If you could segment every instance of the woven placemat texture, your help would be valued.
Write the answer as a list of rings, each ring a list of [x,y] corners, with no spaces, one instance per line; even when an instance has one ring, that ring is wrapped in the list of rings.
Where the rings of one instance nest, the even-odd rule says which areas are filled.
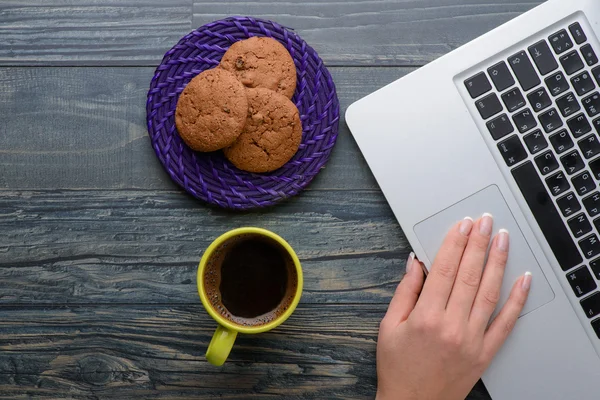
[[[334,83],[318,54],[294,32],[274,22],[248,17],[231,17],[205,25],[183,37],[164,57],[153,76],[147,98],[147,123],[152,145],[160,161],[172,179],[193,196],[211,204],[228,209],[243,210],[270,206],[297,194],[306,187],[325,165],[337,138],[339,121],[339,104]],[[278,170],[267,174],[256,174],[240,171],[224,158],[221,152],[209,153],[197,153],[190,149],[178,135],[175,125],[175,111],[178,97],[190,80],[204,70],[216,67],[227,49],[235,42],[254,36],[264,36],[274,38],[283,44],[291,54],[297,69],[297,88],[292,100],[299,110],[303,128],[303,138],[299,150],[292,160]]]

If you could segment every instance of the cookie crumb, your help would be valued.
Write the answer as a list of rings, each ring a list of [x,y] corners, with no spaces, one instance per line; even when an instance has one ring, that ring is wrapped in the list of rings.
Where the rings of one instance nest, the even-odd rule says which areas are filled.
[[[236,69],[240,70],[244,68],[244,61],[241,57],[237,57],[235,65]]]

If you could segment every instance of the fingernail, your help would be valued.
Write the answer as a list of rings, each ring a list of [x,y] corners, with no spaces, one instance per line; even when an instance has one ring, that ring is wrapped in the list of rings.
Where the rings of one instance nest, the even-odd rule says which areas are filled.
[[[411,271],[415,257],[415,256],[414,252],[411,252],[406,263],[406,271],[407,275]]]
[[[468,236],[470,233],[472,229],[473,225],[473,219],[470,217],[465,217],[463,221],[461,223],[459,227],[459,232],[465,236]]]
[[[498,235],[496,242],[496,245],[498,249],[502,251],[507,252],[509,248],[509,232],[505,229],[500,229]]]
[[[493,226],[493,217],[492,215],[488,213],[484,213],[481,218],[479,229],[481,235],[487,236],[491,235]]]
[[[529,291],[529,290],[531,286],[532,276],[531,272],[527,271],[524,275],[522,283],[522,289],[525,291]]]

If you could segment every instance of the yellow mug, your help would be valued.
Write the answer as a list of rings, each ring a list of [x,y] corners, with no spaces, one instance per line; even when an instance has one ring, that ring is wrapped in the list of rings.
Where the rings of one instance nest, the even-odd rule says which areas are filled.
[[[288,319],[295,309],[300,300],[303,287],[303,275],[299,259],[293,249],[283,238],[272,232],[264,229],[253,227],[245,227],[229,231],[217,238],[207,249],[202,257],[198,268],[197,279],[197,285],[200,298],[209,315],[217,322],[218,326],[207,349],[206,358],[213,365],[220,366],[225,362],[233,346],[238,333],[255,334],[272,330]],[[285,252],[292,263],[297,277],[296,289],[291,301],[284,312],[264,324],[253,326],[243,325],[224,317],[210,300],[205,286],[206,274],[210,264],[215,262],[216,256],[220,256],[229,245],[246,237],[257,237],[269,240],[277,245]]]

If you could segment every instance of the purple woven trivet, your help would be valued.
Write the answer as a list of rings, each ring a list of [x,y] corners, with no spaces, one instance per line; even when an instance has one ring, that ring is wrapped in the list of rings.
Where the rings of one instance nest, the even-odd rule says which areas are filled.
[[[269,206],[295,195],[308,185],[326,163],[337,138],[339,118],[339,104],[334,84],[330,74],[316,52],[294,32],[273,22],[249,17],[232,17],[202,26],[181,39],[165,56],[156,70],[149,89],[147,103],[147,121],[149,134],[157,156],[173,180],[195,197],[218,206],[231,209],[248,209]],[[217,66],[226,50],[235,42],[254,36],[266,36],[276,39],[286,47],[294,60],[297,71],[297,86],[293,100],[299,110],[303,128],[303,138],[299,150],[292,160],[278,170],[268,174],[255,174],[239,170],[226,160],[221,152],[209,153],[197,153],[190,149],[180,138],[175,127],[174,117],[178,97],[190,80],[202,71]]]

